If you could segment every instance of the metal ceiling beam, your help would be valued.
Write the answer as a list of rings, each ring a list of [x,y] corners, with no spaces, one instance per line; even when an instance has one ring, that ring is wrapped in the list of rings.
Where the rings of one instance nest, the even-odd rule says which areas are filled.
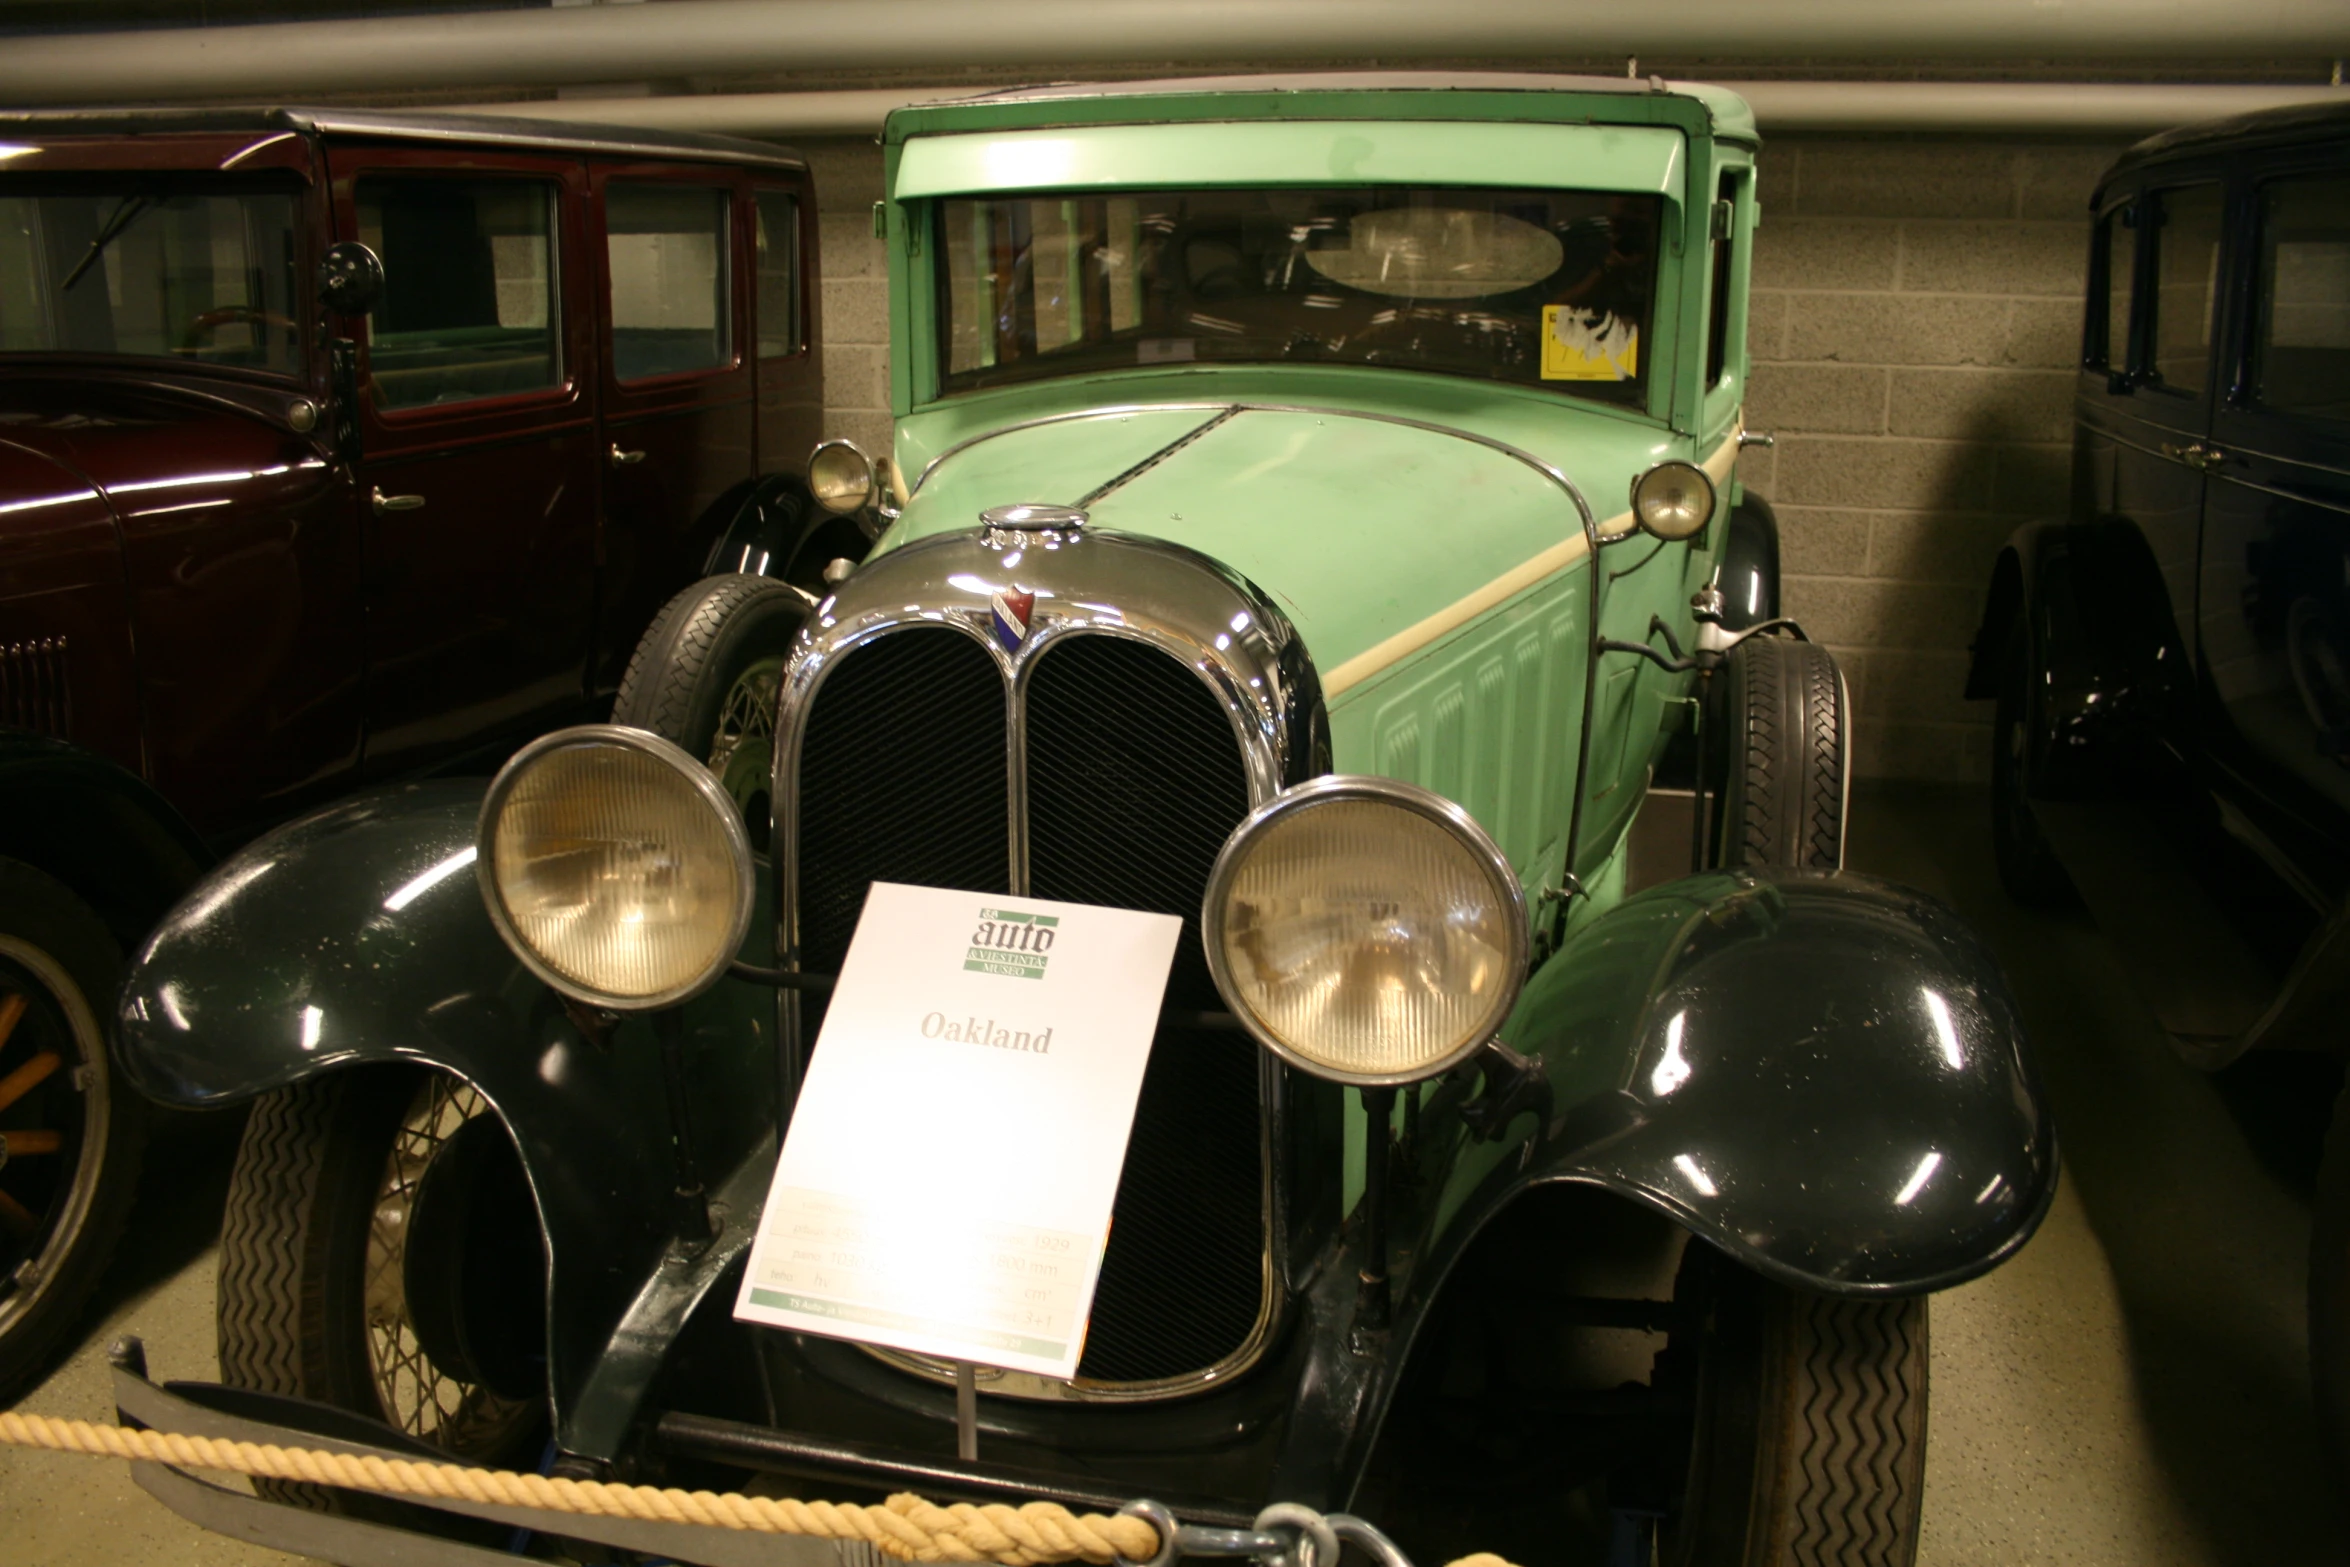
[[[0,102],[28,105],[399,91],[472,86],[528,87],[839,69],[1171,63],[1524,58],[1530,60],[1636,54],[1717,60],[1766,58],[2328,60],[2350,51],[2350,7],[2339,0],[1951,0],[1785,0],[1680,0],[1646,7],[1596,0],[1204,0],[668,0],[666,4],[577,6],[427,16],[19,37],[0,50]]]
[[[2137,135],[2190,123],[2304,102],[2350,102],[2350,88],[2042,83],[2008,84],[1743,80],[1723,83],[1748,98],[1765,133],[1896,131],[2002,134]],[[970,95],[970,87],[941,86],[870,90],[614,98],[571,98],[466,105],[466,111],[777,139],[878,132],[889,110],[909,104]]]

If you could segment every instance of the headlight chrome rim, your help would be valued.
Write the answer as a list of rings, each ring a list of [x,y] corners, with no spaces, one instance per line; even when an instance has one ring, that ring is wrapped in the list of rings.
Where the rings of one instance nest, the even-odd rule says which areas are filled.
[[[1698,465],[1677,459],[1659,463],[1638,475],[1633,481],[1630,492],[1631,511],[1637,525],[1652,536],[1667,542],[1682,542],[1702,535],[1719,509],[1719,491],[1711,477]],[[1702,518],[1683,532],[1656,526],[1642,500],[1643,493],[1651,483],[1665,477],[1674,477],[1693,481],[1706,500]]]
[[[1469,1060],[1494,1039],[1514,1008],[1526,980],[1531,948],[1530,923],[1523,889],[1501,848],[1464,808],[1436,792],[1399,780],[1372,775],[1327,774],[1295,785],[1255,809],[1229,836],[1212,868],[1202,905],[1201,934],[1213,983],[1245,1031],[1277,1058],[1317,1078],[1359,1088],[1403,1087],[1430,1080]],[[1225,954],[1225,908],[1231,885],[1244,865],[1246,849],[1273,823],[1312,806],[1346,800],[1385,803],[1410,811],[1450,833],[1490,876],[1501,897],[1509,934],[1505,986],[1487,1024],[1442,1056],[1403,1072],[1381,1073],[1342,1070],[1305,1055],[1277,1034],[1242,999]]]
[[[543,735],[518,750],[494,776],[477,815],[475,878],[488,914],[501,939],[530,972],[563,996],[616,1013],[651,1013],[687,1002],[707,990],[723,976],[746,938],[756,901],[755,869],[747,833],[738,809],[706,767],[667,739],[648,731],[612,724],[580,725]],[[549,964],[523,935],[513,919],[496,879],[496,826],[515,787],[537,760],[560,749],[591,744],[629,750],[663,763],[681,776],[712,810],[725,837],[736,884],[734,910],[716,960],[692,980],[647,996],[619,996],[593,989]]]
[[[879,471],[874,459],[855,442],[844,437],[821,441],[812,451],[808,463],[809,488],[820,507],[832,515],[848,516],[874,505],[879,497]],[[818,478],[819,468],[826,463],[829,454],[843,454],[854,459],[863,469],[864,485],[854,500],[847,500],[845,490],[837,497],[828,497]]]

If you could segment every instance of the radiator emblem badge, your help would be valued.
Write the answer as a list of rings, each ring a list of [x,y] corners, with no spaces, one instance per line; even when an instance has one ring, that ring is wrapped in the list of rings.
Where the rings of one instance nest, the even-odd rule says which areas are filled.
[[[1035,600],[1035,593],[998,592],[991,597],[991,616],[995,637],[1008,653],[1018,653],[1030,634]]]

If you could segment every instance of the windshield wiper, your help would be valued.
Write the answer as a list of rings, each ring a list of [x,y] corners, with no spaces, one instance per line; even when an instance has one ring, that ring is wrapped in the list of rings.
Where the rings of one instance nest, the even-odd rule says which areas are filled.
[[[70,291],[98,260],[107,246],[139,216],[146,210],[156,204],[156,198],[143,194],[134,194],[123,199],[101,227],[86,251],[60,285],[59,293]]]

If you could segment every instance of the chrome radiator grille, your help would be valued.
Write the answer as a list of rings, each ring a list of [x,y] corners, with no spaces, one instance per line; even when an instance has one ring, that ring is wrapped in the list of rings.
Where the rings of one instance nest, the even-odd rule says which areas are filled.
[[[796,862],[801,967],[836,972],[870,881],[882,879],[1166,912],[1185,921],[1166,1004],[1185,1011],[1219,1007],[1197,938],[1199,904],[1215,854],[1250,807],[1248,780],[1231,718],[1198,675],[1159,648],[1107,634],[1061,636],[1035,653],[1017,686],[1024,737],[1026,867],[1014,880],[1004,674],[985,646],[962,632],[927,624],[895,629],[842,653],[808,708],[799,755]],[[1114,1386],[1174,1382],[1235,1359],[1263,1324],[1267,1309],[1265,1160],[1258,1051],[1243,1033],[1167,1028],[1155,1040],[1124,1168],[1079,1381]]]
[[[995,662],[974,639],[951,630],[919,625],[884,636],[848,655],[828,679],[808,718],[801,751],[798,805],[798,907],[801,965],[808,972],[838,973],[870,884],[876,880],[986,892],[1009,893],[1003,684]]]
[[[1220,1010],[1198,937],[1201,900],[1215,856],[1250,805],[1231,721],[1195,674],[1152,646],[1097,634],[1063,639],[1040,654],[1025,685],[1030,889],[1041,897],[1175,914],[1186,922],[1166,994],[1171,1009]],[[1216,1364],[1242,1345],[1262,1310],[1264,1231],[1257,1046],[1237,1031],[1164,1030],[1155,1043],[1135,1121],[1080,1376],[1119,1383],[1160,1380]]]

